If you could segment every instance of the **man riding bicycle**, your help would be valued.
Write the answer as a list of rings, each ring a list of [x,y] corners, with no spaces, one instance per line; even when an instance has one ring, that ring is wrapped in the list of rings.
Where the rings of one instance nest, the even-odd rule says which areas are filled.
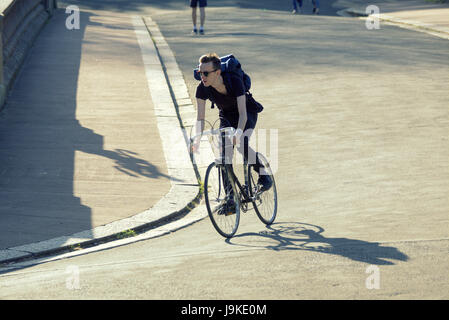
[[[249,138],[257,123],[258,113],[262,111],[263,107],[252,98],[252,95],[246,92],[242,78],[233,74],[226,77],[222,74],[220,57],[215,53],[210,53],[200,57],[199,62],[199,73],[201,77],[201,81],[196,90],[197,112],[197,132],[203,132],[204,126],[206,100],[211,100],[219,109],[220,128],[229,127],[236,129],[232,143],[237,146],[238,150],[244,157],[245,161],[249,159],[255,159],[254,167],[255,171],[259,173],[258,183],[263,191],[269,190],[272,185],[271,178],[261,172],[262,167],[255,151],[249,145]],[[194,142],[193,150],[198,150],[199,140]],[[234,200],[230,200],[227,207],[232,207]]]

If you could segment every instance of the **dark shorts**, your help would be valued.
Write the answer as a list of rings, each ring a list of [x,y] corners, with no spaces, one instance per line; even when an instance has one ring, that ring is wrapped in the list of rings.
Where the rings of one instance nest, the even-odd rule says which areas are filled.
[[[198,1],[199,3],[199,7],[206,7],[207,5],[207,0],[190,0],[190,7],[194,8],[198,6]]]
[[[244,159],[250,163],[254,165],[254,169],[258,172],[261,165],[257,156],[256,155],[256,151],[252,149],[249,145],[249,140],[257,124],[258,114],[253,112],[247,112],[247,120],[244,133],[243,142],[237,148],[238,152],[243,155]],[[232,126],[236,129],[238,125],[238,115],[228,115],[220,114],[220,128]],[[232,145],[231,141],[229,140],[224,144],[227,146]],[[232,156],[231,159],[225,161],[230,161],[227,163],[232,163]]]
[[[238,113],[232,114],[228,114],[220,113],[220,128],[227,127],[234,127],[235,129],[238,127],[239,115]],[[247,121],[245,126],[245,130],[251,129],[255,129],[258,117],[258,114],[253,112],[247,112]]]

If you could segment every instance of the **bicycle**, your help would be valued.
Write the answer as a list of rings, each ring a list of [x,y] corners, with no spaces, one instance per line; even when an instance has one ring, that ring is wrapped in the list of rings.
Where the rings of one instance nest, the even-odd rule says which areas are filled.
[[[243,175],[244,181],[243,185],[235,173],[232,163],[227,163],[225,153],[227,142],[231,141],[235,131],[234,127],[228,127],[217,129],[211,129],[203,132],[201,136],[206,135],[208,138],[214,152],[215,160],[209,164],[206,170],[204,181],[204,192],[205,202],[209,217],[214,227],[219,234],[228,239],[234,236],[238,228],[240,221],[240,215],[241,211],[245,212],[254,209],[258,217],[264,224],[269,225],[273,223],[277,214],[277,192],[275,180],[268,160],[261,153],[257,153],[260,162],[263,167],[264,173],[269,175],[272,181],[272,185],[270,189],[265,191],[261,190],[261,186],[256,183],[254,177],[255,165],[243,160]],[[229,200],[233,200],[235,207],[231,208],[226,208]],[[191,137],[191,143],[199,136]]]

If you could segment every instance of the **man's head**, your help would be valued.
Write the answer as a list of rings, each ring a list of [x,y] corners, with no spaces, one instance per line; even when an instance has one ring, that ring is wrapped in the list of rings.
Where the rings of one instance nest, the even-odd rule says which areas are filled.
[[[215,53],[210,53],[200,57],[199,61],[200,65],[199,66],[199,70],[202,82],[207,87],[214,84],[219,77],[221,73],[221,62],[219,56]]]

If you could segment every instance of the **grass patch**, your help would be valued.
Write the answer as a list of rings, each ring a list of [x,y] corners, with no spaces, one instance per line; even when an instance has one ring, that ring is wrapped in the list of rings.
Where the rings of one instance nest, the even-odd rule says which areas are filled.
[[[442,3],[440,4],[445,3],[449,3],[449,0],[425,0],[426,2],[431,3]]]
[[[122,232],[118,233],[116,237],[118,239],[122,239],[136,236],[136,232],[134,230],[130,229],[127,230]]]

